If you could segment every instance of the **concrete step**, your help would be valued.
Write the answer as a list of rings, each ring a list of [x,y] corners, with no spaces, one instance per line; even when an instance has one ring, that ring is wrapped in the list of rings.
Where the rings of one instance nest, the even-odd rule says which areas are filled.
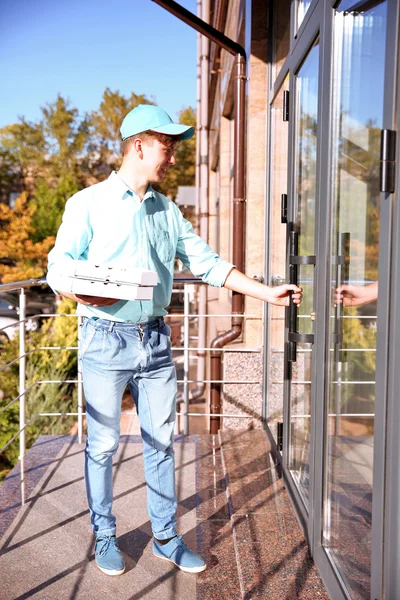
[[[172,565],[156,559],[151,552],[151,529],[147,514],[141,439],[137,436],[121,436],[121,444],[114,465],[114,509],[117,519],[120,546],[126,557],[127,571],[123,576],[111,578],[101,573],[94,564],[93,545],[83,479],[83,447],[71,436],[41,436],[27,454],[27,474],[28,502],[22,509],[19,502],[19,467],[15,468],[0,486],[0,600],[20,600],[31,598],[43,600],[76,599],[95,600],[103,598],[173,600],[316,600],[329,599],[311,557],[285,488],[272,461],[266,436],[262,430],[222,432],[220,436],[194,435],[176,438],[176,477],[179,502],[178,523],[188,545],[202,553],[208,565],[207,570],[197,576],[182,573]]]
[[[51,600],[69,598],[91,600],[102,598],[172,600],[208,600],[219,597],[214,591],[221,588],[227,573],[234,582],[233,595],[227,597],[236,600],[241,598],[232,535],[232,527],[227,505],[226,488],[216,436],[203,435],[177,439],[175,444],[177,489],[179,501],[178,515],[179,531],[183,533],[187,544],[202,553],[207,560],[208,570],[197,576],[183,573],[174,566],[153,557],[151,550],[152,534],[147,512],[141,440],[136,436],[122,436],[120,447],[114,461],[114,512],[117,517],[119,545],[125,556],[127,568],[124,576],[111,578],[99,572],[94,562],[93,543],[83,479],[83,457],[84,447],[68,436],[42,436],[27,454],[27,484],[29,491],[29,501],[21,509],[18,499],[19,467],[15,469],[0,486],[2,537],[0,543],[0,568],[1,586],[0,599],[5,600],[19,600],[30,598]],[[8,522],[8,528],[5,532],[4,521]]]

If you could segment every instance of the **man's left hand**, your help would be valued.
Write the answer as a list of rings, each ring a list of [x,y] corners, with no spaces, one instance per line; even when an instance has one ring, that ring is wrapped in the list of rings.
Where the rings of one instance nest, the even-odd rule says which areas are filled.
[[[284,284],[284,285],[273,287],[269,287],[268,298],[268,302],[275,305],[282,306],[288,306],[290,301],[290,296],[292,295],[293,302],[297,305],[300,305],[302,298],[302,288],[299,287],[293,284]]]

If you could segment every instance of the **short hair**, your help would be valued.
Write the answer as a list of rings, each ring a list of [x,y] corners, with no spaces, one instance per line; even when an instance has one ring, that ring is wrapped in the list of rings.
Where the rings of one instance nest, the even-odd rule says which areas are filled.
[[[121,152],[123,157],[127,154],[131,146],[136,139],[140,139],[145,142],[151,142],[155,139],[168,147],[172,147],[172,146],[180,141],[181,137],[180,135],[169,135],[161,133],[156,132],[151,130],[148,130],[143,132],[136,134],[127,138],[121,142]]]

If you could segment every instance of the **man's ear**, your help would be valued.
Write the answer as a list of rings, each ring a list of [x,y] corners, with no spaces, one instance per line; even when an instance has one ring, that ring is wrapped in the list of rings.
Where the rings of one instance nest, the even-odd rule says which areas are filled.
[[[143,157],[142,140],[139,138],[137,138],[134,142],[134,144],[135,150],[141,160]]]

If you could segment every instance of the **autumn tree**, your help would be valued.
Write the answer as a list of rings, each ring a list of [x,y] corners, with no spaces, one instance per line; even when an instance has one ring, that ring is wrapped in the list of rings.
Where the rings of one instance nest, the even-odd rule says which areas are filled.
[[[30,237],[33,231],[32,220],[35,210],[34,206],[27,204],[27,194],[23,193],[17,200],[13,209],[0,202],[0,221],[3,225],[0,229],[0,281],[4,283],[23,280],[42,276],[46,272],[47,260],[47,255],[54,242],[54,237],[48,237],[39,243],[33,243]]]

